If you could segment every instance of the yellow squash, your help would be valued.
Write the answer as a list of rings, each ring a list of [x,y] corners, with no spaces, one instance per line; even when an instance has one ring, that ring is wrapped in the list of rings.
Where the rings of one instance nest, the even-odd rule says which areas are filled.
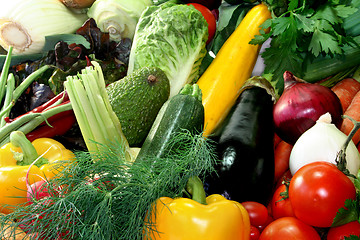
[[[268,19],[272,17],[266,5],[260,4],[251,9],[246,15],[239,25],[223,45],[213,61],[200,78],[197,83],[202,91],[205,114],[204,132],[204,136],[208,136],[213,133],[227,115],[240,93],[240,90],[246,80],[250,78],[258,56],[261,45],[248,44],[255,36],[259,34],[260,26]]]

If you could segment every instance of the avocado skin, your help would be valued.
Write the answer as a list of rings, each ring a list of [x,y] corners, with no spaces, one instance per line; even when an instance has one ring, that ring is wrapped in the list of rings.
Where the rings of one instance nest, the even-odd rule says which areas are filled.
[[[164,72],[160,69],[155,67],[144,67],[139,69],[119,80],[110,84],[106,87],[109,97],[110,104],[120,121],[123,132],[131,147],[140,147],[147,135],[162,105],[168,100],[170,92],[170,84],[168,79]],[[151,81],[148,80],[151,75]]]

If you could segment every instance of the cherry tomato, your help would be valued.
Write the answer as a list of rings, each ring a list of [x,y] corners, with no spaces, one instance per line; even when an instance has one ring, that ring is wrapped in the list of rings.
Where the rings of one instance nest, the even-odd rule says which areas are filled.
[[[263,230],[260,236],[259,240],[311,240],[319,240],[321,239],[319,235],[315,229],[311,226],[293,217],[284,217],[273,221]]]
[[[289,189],[289,197],[295,216],[302,221],[310,225],[317,227],[330,227],[339,209],[343,207],[346,199],[355,199],[356,193],[355,187],[351,180],[344,174],[333,164],[326,162],[313,162],[302,167],[295,173],[290,182]]]
[[[258,240],[260,236],[260,232],[258,228],[254,226],[251,226],[250,231],[250,240]]]
[[[215,17],[211,11],[206,7],[203,5],[196,3],[189,3],[186,5],[191,5],[195,7],[195,9],[196,9],[201,12],[205,19],[208,24],[208,32],[209,34],[208,39],[206,43],[208,44],[213,38],[215,34],[216,28],[216,21]]]
[[[275,191],[273,197],[271,201],[271,210],[273,218],[276,219],[283,217],[295,217],[291,203],[289,198],[281,195],[282,193],[286,194],[287,189],[285,184],[281,184]]]
[[[273,217],[269,215],[268,216],[268,217],[266,221],[263,225],[257,226],[258,230],[259,228],[260,234],[267,226],[268,225],[272,222],[274,221]]]
[[[333,227],[329,229],[327,236],[327,240],[344,240],[345,237],[350,237],[350,235],[359,236],[360,236],[360,224],[358,221],[354,221],[337,227]]]
[[[265,224],[268,218],[268,212],[267,208],[263,204],[256,202],[251,201],[247,201],[241,203],[247,211],[249,215],[250,220],[250,224],[255,227],[260,226]]]

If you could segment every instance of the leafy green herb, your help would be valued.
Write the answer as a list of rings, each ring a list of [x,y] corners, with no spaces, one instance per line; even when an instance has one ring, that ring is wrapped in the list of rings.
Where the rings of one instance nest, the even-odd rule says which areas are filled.
[[[264,74],[271,76],[270,80],[279,94],[283,91],[283,81],[282,76],[285,71],[292,71],[296,76],[303,77],[304,62],[310,65],[312,60],[322,56],[340,57],[346,54],[343,47],[348,45],[358,48],[360,47],[359,43],[354,41],[352,37],[345,34],[343,23],[344,19],[356,13],[358,9],[352,5],[336,0],[322,2],[318,1],[305,0],[301,1],[296,0],[284,1],[279,1],[267,0],[266,2],[272,11],[273,18],[266,21],[263,25],[263,29],[270,28],[268,34],[263,30],[249,43],[256,44],[263,44],[267,39],[271,38],[271,46],[263,52],[262,57],[264,58],[265,66]]]
[[[82,152],[76,152],[76,161],[66,167],[62,173],[47,183],[50,197],[39,200],[34,199],[32,204],[19,207],[15,212],[2,217],[0,224],[0,236],[6,227],[3,223],[10,219],[18,219],[14,226],[20,226],[30,233],[40,233],[33,239],[55,239],[60,236],[64,239],[82,239],[93,240],[124,239],[128,240],[137,239],[142,239],[142,235],[147,233],[145,226],[152,226],[150,222],[145,224],[145,218],[155,200],[162,196],[175,197],[181,197],[188,179],[192,176],[203,176],[213,170],[215,159],[213,144],[204,138],[201,134],[191,134],[188,130],[173,136],[172,141],[169,145],[169,151],[167,156],[163,158],[149,158],[131,163],[125,161],[122,152],[123,148],[119,147],[114,152],[114,146],[109,147],[102,144],[102,150],[96,153]]]
[[[246,14],[253,6],[252,4],[243,3],[236,5],[231,5],[224,3],[222,3],[219,8],[219,18],[217,22],[217,26],[214,38],[208,47],[208,51],[201,63],[200,70],[200,74],[203,74],[207,68],[213,60],[215,56],[231,34],[233,33],[236,28],[240,23]]]
[[[344,240],[359,240],[360,238],[359,236],[351,235],[350,236],[350,237],[345,236]]]

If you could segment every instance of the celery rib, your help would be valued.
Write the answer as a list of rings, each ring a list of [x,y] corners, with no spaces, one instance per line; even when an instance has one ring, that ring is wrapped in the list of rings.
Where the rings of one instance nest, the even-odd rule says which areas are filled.
[[[105,85],[104,77],[100,65],[96,62],[92,62],[93,66],[86,67],[76,76],[67,77],[67,79],[64,84],[67,91],[77,120],[86,145],[89,151],[99,151],[99,145],[115,146],[113,144],[120,144],[124,151],[127,160],[132,160],[132,152],[127,141],[121,129],[121,124],[111,107]]]

